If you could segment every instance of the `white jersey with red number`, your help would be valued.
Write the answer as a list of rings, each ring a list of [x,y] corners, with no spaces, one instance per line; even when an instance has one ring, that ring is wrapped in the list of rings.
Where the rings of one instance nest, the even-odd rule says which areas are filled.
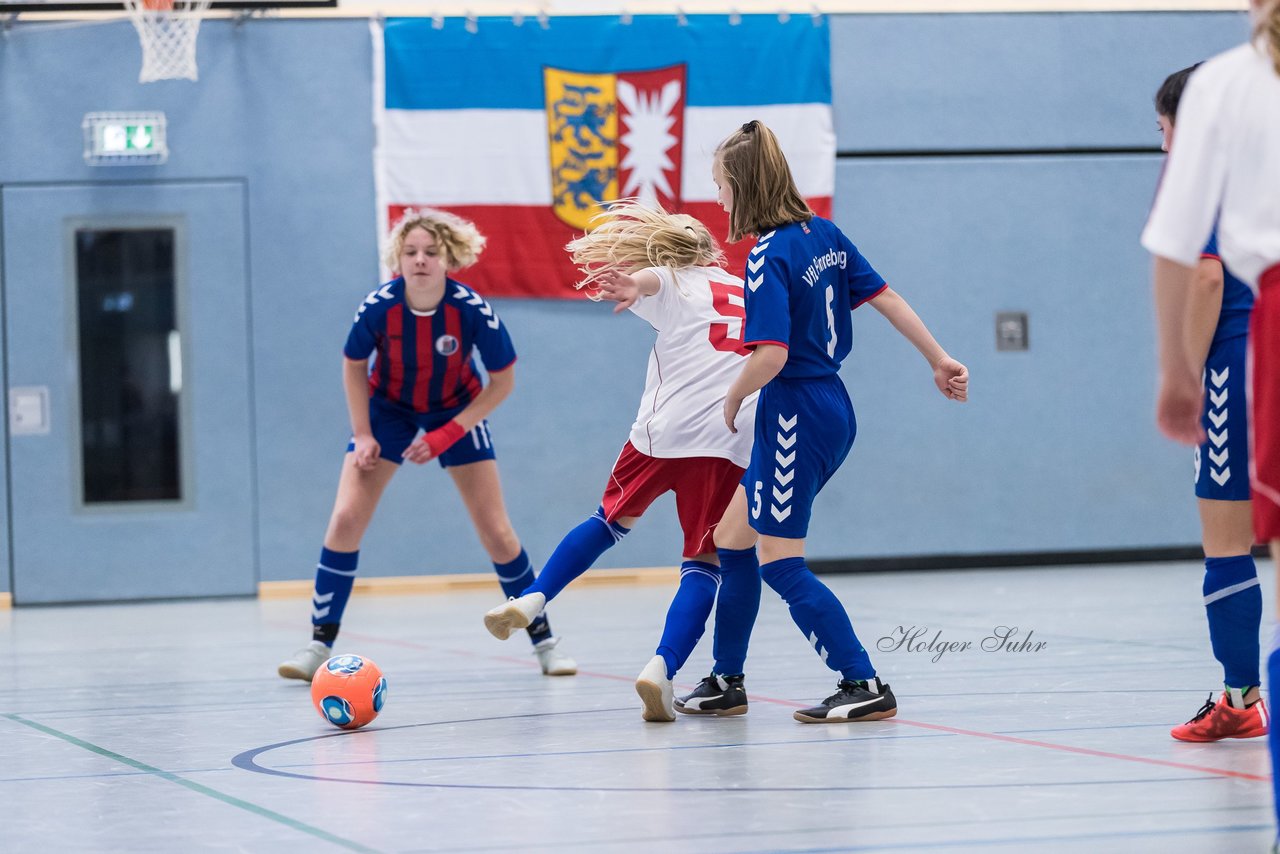
[[[1154,206],[1141,241],[1151,253],[1194,267],[1217,220],[1218,249],[1225,266],[1257,291],[1260,274],[1280,261],[1280,78],[1263,48],[1248,43],[1212,58],[1192,74],[1178,108],[1176,134]]]
[[[743,280],[721,269],[710,267],[683,268],[673,274],[668,268],[653,267],[661,283],[658,293],[638,300],[630,310],[653,326],[658,333],[649,359],[646,386],[629,441],[641,452],[655,458],[715,457],[727,459],[744,468],[749,464],[757,394],[746,399],[736,419],[737,434],[730,432],[724,422],[723,409],[726,392],[741,371],[748,351],[741,347],[745,316]]]

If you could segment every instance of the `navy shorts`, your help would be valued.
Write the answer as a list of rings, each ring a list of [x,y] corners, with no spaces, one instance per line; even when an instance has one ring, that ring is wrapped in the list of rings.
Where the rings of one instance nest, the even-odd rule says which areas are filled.
[[[1213,343],[1207,357],[1204,374],[1205,408],[1201,421],[1208,439],[1194,451],[1195,494],[1198,498],[1235,501],[1250,500],[1247,384],[1246,380],[1247,336],[1240,335]]]
[[[790,380],[777,377],[764,387],[757,402],[754,442],[750,464],[742,480],[747,495],[750,526],[760,534],[791,539],[806,537],[814,498],[847,457],[856,436],[856,422],[852,405],[843,382],[837,374],[829,377]]]
[[[430,431],[443,425],[456,416],[461,409],[422,413],[391,404],[376,397],[370,399],[370,419],[373,436],[379,443],[381,457],[397,464],[404,463],[403,453],[417,436],[419,431]],[[443,468],[496,459],[487,421],[483,421],[436,458]],[[348,452],[354,451],[354,436],[346,447]]]

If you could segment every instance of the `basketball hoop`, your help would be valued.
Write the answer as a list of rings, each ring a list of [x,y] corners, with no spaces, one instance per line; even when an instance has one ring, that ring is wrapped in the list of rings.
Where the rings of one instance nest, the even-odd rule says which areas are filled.
[[[203,16],[210,4],[210,0],[123,0],[125,8],[140,38],[143,60],[139,81],[143,83],[171,79],[198,80],[196,48],[198,32]]]

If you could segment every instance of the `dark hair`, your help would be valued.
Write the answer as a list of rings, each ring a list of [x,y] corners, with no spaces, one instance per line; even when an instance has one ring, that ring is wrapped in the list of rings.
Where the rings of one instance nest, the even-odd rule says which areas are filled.
[[[729,184],[733,195],[729,240],[733,243],[747,235],[759,235],[786,223],[807,221],[815,215],[797,188],[778,140],[771,130],[757,119],[745,123],[718,146],[715,157],[723,177]]]
[[[1180,70],[1168,76],[1158,90],[1155,97],[1155,107],[1158,115],[1168,118],[1171,123],[1176,122],[1176,117],[1180,101],[1184,90],[1192,74],[1202,63],[1197,63],[1189,67]]]

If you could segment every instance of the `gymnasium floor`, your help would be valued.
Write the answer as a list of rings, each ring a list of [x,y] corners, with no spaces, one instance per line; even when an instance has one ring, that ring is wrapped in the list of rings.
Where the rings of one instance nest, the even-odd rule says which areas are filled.
[[[351,734],[332,729],[312,710],[306,685],[276,678],[275,663],[307,639],[309,603],[302,599],[0,610],[0,850],[9,851],[765,852],[782,851],[1265,852],[1273,833],[1266,739],[1196,746],[1170,740],[1168,728],[1192,715],[1221,678],[1210,654],[1200,597],[1201,565],[1189,563],[828,576],[901,706],[896,720],[857,725],[802,725],[790,711],[826,696],[835,684],[768,588],[748,663],[749,715],[725,720],[681,717],[673,724],[642,723],[631,680],[652,654],[671,589],[663,584],[570,588],[551,608],[552,622],[582,669],[575,678],[541,676],[523,637],[500,643],[484,632],[480,618],[499,593],[355,598],[337,648],[374,657],[391,682],[389,704],[373,726]],[[944,653],[875,650],[901,625],[973,647]],[[984,652],[979,647],[997,626],[1013,626],[1041,650]],[[690,686],[709,669],[709,634],[676,683]],[[1273,586],[1271,564],[1261,563],[1269,628]]]

